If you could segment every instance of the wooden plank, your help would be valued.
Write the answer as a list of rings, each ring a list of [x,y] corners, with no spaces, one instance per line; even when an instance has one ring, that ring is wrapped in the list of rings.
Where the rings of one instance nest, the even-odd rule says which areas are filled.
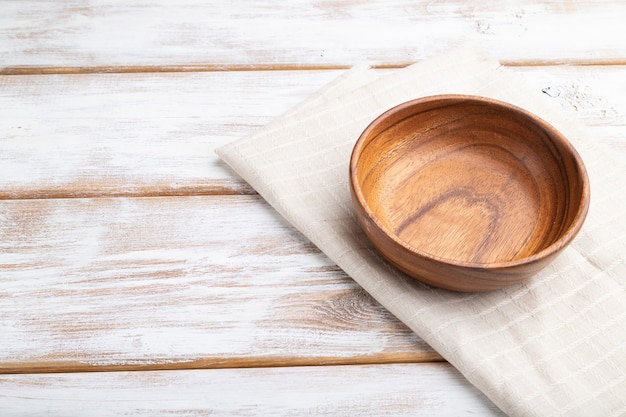
[[[0,373],[94,370],[200,368],[357,363],[412,362],[441,360],[440,356],[391,315],[287,223],[258,196],[208,196],[198,197],[19,200],[0,200],[0,331],[4,342],[0,348]]]
[[[270,71],[266,72],[246,72],[15,76],[0,77],[0,182],[0,198],[36,198],[255,193],[227,168],[214,153],[215,148],[254,131],[306,98],[343,71]],[[557,103],[568,116],[579,119],[593,129],[594,137],[611,145],[618,151],[626,153],[623,121],[626,114],[626,97],[623,93],[626,66],[557,66],[553,67],[519,67],[538,91],[545,91],[544,100]]]
[[[244,135],[265,124],[299,102],[338,75],[339,71],[250,73],[137,74],[57,76],[23,76],[0,77],[0,177],[0,198],[38,198],[109,196],[247,193],[253,192],[224,165],[214,153],[215,148]]]
[[[0,411],[4,415],[86,416],[91,415],[123,416],[130,415],[184,415],[189,416],[210,415],[247,416],[252,415],[275,416],[346,416],[365,415],[388,416],[505,416],[486,397],[472,386],[449,364],[404,364],[398,365],[272,368],[214,370],[28,375],[9,375],[0,377]]]
[[[575,2],[514,0],[499,4],[458,0],[442,2],[389,0],[339,2],[307,0],[277,4],[269,0],[234,4],[215,0],[201,3],[191,0],[172,3],[165,0],[156,0],[127,3],[112,0],[48,2],[19,0],[3,2],[0,18],[0,67],[9,74],[38,67],[66,71],[70,68],[109,70],[115,66],[130,71],[150,71],[163,66],[197,69],[241,69],[345,66],[360,62],[382,65],[401,65],[421,59],[466,41],[479,42],[499,59],[510,63],[601,62],[624,63],[626,52],[624,47],[626,6],[623,2],[579,1]]]

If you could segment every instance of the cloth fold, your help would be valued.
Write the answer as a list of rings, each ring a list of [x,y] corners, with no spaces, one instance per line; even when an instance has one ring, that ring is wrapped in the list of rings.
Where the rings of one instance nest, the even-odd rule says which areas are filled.
[[[541,93],[530,87],[522,76],[506,68],[475,47],[464,47],[379,77],[374,70],[361,66],[352,68],[308,100],[255,133],[218,149],[217,153],[264,198],[370,294],[434,348],[499,407],[510,416],[626,416],[626,282],[626,184],[622,181],[625,165],[600,144],[580,124],[561,115]],[[488,293],[459,293],[433,288],[403,275],[385,262],[373,248],[356,222],[349,193],[348,168],[350,153],[359,135],[374,118],[393,106],[418,97],[446,93],[479,95],[506,101],[533,112],[555,126],[574,144],[584,160],[590,176],[592,201],[584,227],[572,244],[544,271],[523,284]]]

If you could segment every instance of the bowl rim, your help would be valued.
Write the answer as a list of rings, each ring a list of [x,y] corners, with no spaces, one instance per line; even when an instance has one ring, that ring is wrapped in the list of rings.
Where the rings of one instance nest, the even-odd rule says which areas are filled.
[[[349,167],[349,181],[351,189],[358,203],[374,226],[388,238],[392,240],[401,247],[418,256],[452,266],[477,269],[490,270],[506,269],[533,263],[554,255],[567,246],[576,236],[584,224],[590,205],[590,183],[584,162],[575,147],[561,132],[548,122],[531,112],[513,104],[493,98],[476,95],[460,94],[441,94],[422,97],[410,100],[397,105],[387,110],[374,119],[359,136],[352,150]],[[357,166],[362,149],[371,132],[397,113],[411,107],[419,106],[430,102],[443,100],[470,101],[498,107],[523,115],[547,132],[552,140],[557,142],[572,156],[581,177],[583,187],[580,202],[573,221],[564,233],[556,240],[545,248],[529,256],[511,261],[502,261],[485,263],[460,261],[444,258],[437,255],[425,252],[408,244],[386,227],[382,223],[373,213],[366,201],[358,184],[357,171]]]

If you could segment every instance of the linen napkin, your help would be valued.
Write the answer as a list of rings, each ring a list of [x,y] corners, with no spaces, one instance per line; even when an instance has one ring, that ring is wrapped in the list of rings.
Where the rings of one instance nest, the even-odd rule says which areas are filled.
[[[626,183],[622,181],[626,165],[615,158],[574,120],[569,120],[552,107],[548,97],[529,86],[520,74],[504,67],[475,47],[464,47],[377,78],[374,70],[356,66],[301,105],[255,133],[217,150],[218,154],[286,218],[369,293],[433,347],[502,410],[512,416],[626,416],[626,272]],[[443,93],[476,94],[509,102],[539,115],[564,133],[581,154],[590,175],[592,201],[586,223],[574,242],[544,271],[523,284],[488,293],[459,293],[431,287],[403,275],[388,264],[375,251],[356,222],[349,194],[348,167],[351,150],[361,132],[374,118],[391,107],[414,98]]]

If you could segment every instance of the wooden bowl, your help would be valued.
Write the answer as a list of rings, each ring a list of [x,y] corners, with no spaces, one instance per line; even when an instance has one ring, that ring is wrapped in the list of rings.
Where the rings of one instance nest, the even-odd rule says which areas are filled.
[[[552,126],[529,112],[509,104],[482,97],[455,95],[444,95],[417,99],[392,108],[373,121],[360,136],[353,150],[350,163],[350,180],[352,197],[358,220],[368,237],[380,253],[396,267],[410,276],[434,286],[460,291],[490,291],[521,282],[545,267],[578,233],[587,214],[590,198],[589,181],[582,160],[571,144]]]

